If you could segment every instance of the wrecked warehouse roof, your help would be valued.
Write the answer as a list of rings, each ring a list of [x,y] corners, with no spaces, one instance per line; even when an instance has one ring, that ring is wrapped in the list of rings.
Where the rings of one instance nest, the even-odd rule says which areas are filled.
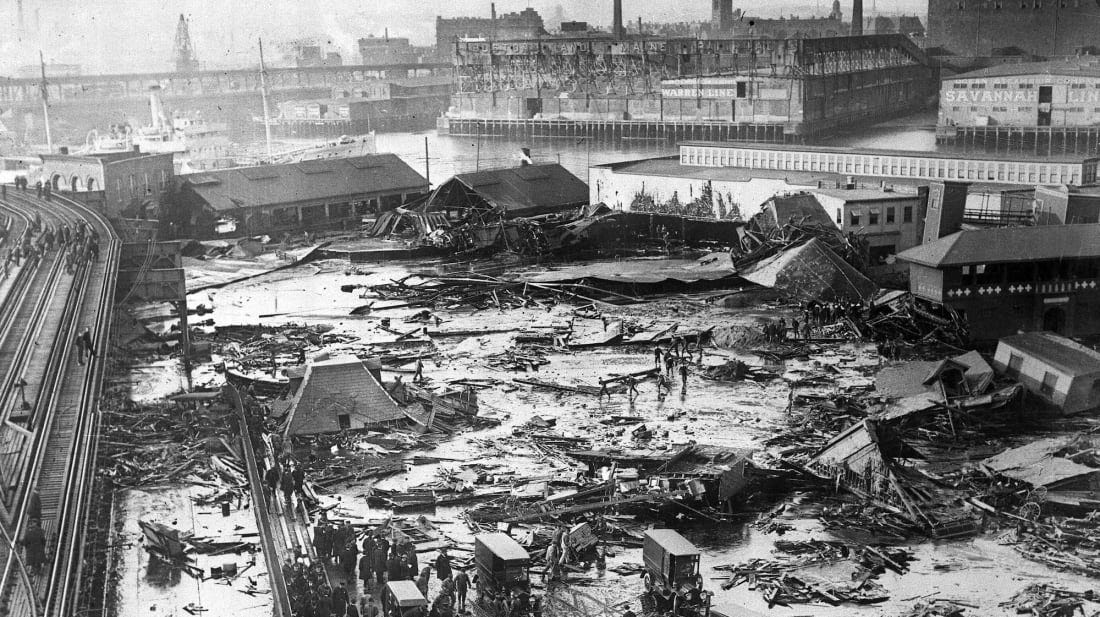
[[[781,227],[789,222],[797,224],[813,224],[829,228],[836,228],[827,212],[815,196],[809,193],[802,193],[794,195],[774,196],[763,205],[762,211],[752,218],[762,229],[773,225]],[[768,218],[765,225],[762,218]]]
[[[301,384],[291,400],[286,422],[286,434],[291,435],[334,433],[344,429],[358,429],[377,424],[394,421],[405,417],[401,409],[367,369],[363,362],[354,356],[311,362],[307,367]]]
[[[375,195],[427,190],[428,182],[395,154],[374,154],[364,156],[313,160],[294,163],[207,171],[181,176],[184,186],[196,194],[216,211],[227,211],[242,208],[334,200],[353,200]]]
[[[789,298],[807,301],[811,300],[828,301],[863,301],[873,296],[877,290],[876,285],[857,270],[838,256],[816,237],[805,244],[779,253],[754,264],[741,273],[745,279],[759,285],[777,290],[782,295]]]
[[[591,279],[612,282],[649,284],[666,282],[671,280],[686,283],[715,280],[735,276],[737,272],[729,253],[711,253],[697,260],[667,259],[641,259],[618,262],[601,262],[564,267],[526,276],[521,274],[515,279],[538,283],[554,283]]]
[[[424,211],[502,208],[507,217],[526,217],[585,206],[589,200],[588,185],[559,164],[541,164],[471,173],[457,175],[437,188],[427,201]]]
[[[1085,375],[1100,372],[1100,353],[1068,339],[1049,332],[1030,332],[1005,337],[998,343],[1015,349],[1041,361],[1069,375]]]
[[[1052,486],[1070,479],[1092,474],[1100,474],[1100,469],[1086,466],[1059,455],[1071,451],[1079,452],[1092,449],[1095,443],[1080,435],[1043,438],[985,459],[982,463],[995,472],[1026,482],[1035,486]]]
[[[1100,224],[1059,225],[992,228],[960,231],[931,242],[908,249],[898,254],[898,259],[935,268],[966,265],[1100,257]]]

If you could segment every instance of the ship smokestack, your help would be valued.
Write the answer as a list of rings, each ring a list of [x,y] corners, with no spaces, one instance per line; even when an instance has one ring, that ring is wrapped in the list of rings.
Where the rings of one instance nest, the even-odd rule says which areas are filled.
[[[613,0],[613,33],[616,39],[620,39],[624,36],[623,13],[622,0]]]
[[[863,4],[862,0],[853,0],[852,18],[850,32],[851,36],[863,36]]]

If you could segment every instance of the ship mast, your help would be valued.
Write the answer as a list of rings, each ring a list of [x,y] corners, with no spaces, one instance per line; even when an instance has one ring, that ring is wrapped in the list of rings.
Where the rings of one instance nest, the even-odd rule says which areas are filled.
[[[267,88],[266,71],[263,55],[262,38],[259,41],[261,91],[263,107],[263,117],[265,130],[266,148],[267,158],[269,162],[273,159],[272,150],[271,128]]]
[[[49,112],[48,97],[49,99],[46,77],[44,58],[42,51],[40,50],[41,83],[40,88],[42,99],[47,145],[48,151],[52,154],[52,141]]]

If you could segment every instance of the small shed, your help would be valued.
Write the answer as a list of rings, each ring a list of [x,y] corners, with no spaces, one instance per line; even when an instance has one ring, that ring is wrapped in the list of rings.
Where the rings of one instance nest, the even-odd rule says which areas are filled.
[[[285,422],[285,431],[288,436],[333,433],[343,430],[359,429],[404,419],[403,411],[361,360],[353,356],[347,356],[310,362],[306,367],[302,380],[290,403]]]
[[[1018,381],[1038,398],[1046,402],[1063,414],[1074,414],[1100,407],[1100,353],[1066,338],[1050,332],[1030,332],[1005,337],[1000,340],[994,356],[994,366],[997,370]]]

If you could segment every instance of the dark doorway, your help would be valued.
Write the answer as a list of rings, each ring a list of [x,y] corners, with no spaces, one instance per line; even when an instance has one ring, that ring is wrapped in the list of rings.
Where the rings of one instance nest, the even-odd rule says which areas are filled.
[[[1043,330],[1058,333],[1063,333],[1066,323],[1066,313],[1064,309],[1060,307],[1053,307],[1046,310],[1043,317]]]
[[[1052,86],[1039,86],[1038,114],[1037,122],[1038,126],[1051,126],[1052,100]]]

